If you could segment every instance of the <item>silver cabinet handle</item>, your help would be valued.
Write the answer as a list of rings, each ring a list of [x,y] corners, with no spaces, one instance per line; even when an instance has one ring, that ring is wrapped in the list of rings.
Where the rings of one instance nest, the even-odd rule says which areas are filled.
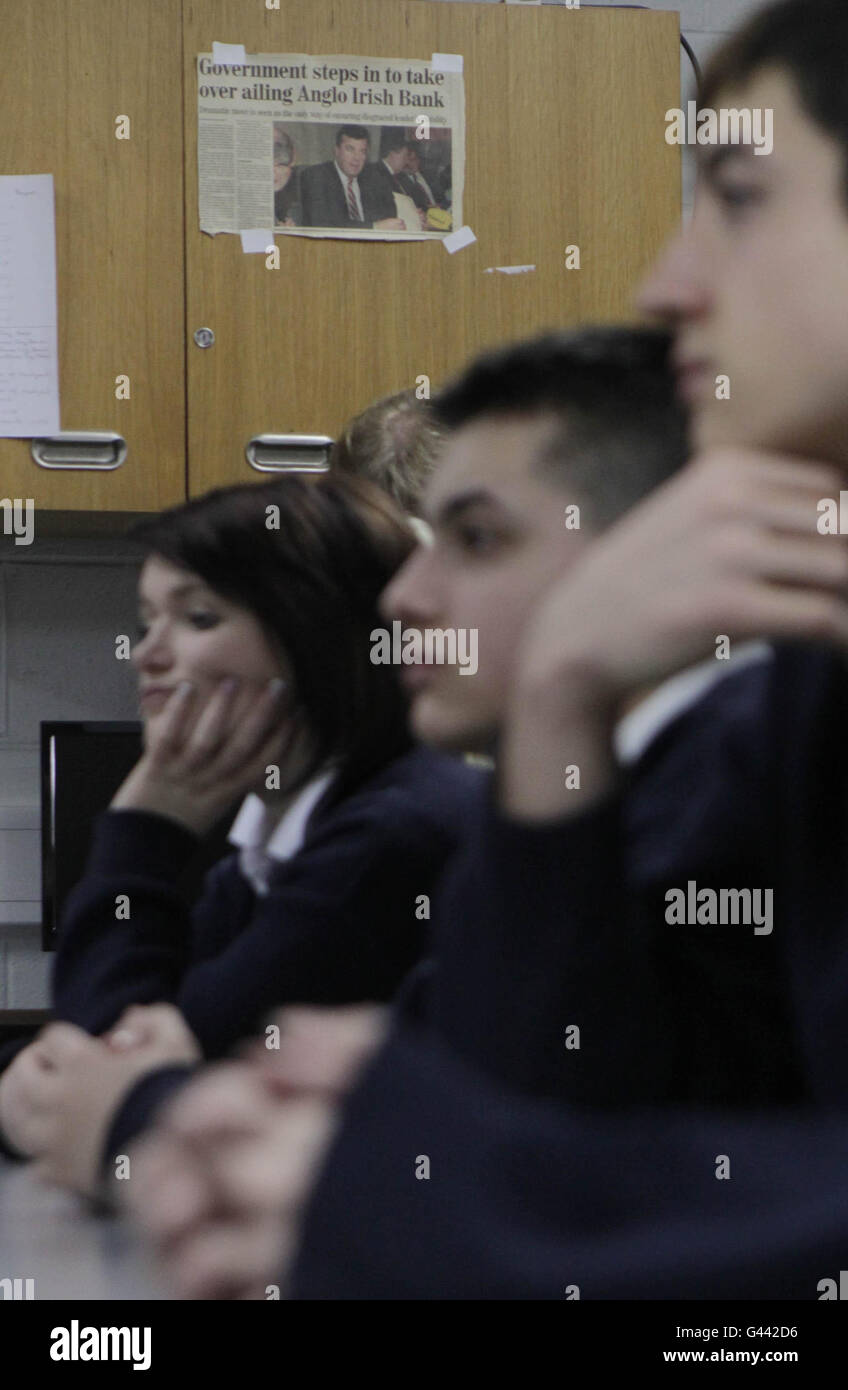
[[[113,432],[87,431],[63,431],[53,436],[31,439],[31,451],[33,459],[41,468],[89,471],[107,471],[116,469],[123,464],[127,455],[127,446],[123,437]]]
[[[262,434],[253,437],[245,447],[245,456],[250,466],[259,472],[323,472],[329,469],[329,451],[334,441],[329,436],[292,434]]]

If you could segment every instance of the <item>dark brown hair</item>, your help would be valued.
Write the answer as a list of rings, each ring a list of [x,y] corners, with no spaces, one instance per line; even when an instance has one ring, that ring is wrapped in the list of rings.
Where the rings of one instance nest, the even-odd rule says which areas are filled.
[[[370,632],[383,624],[377,608],[378,596],[415,545],[415,537],[391,499],[365,480],[324,475],[316,480],[290,475],[269,482],[221,488],[135,525],[130,534],[145,550],[201,577],[211,590],[249,610],[260,622],[272,646],[283,651],[293,671],[294,697],[316,742],[315,756],[299,783],[306,782],[329,757],[342,762],[337,789],[349,787],[409,746],[405,699],[393,666],[372,664]]]
[[[770,65],[785,69],[795,82],[802,106],[809,117],[841,146],[845,163],[844,193],[848,200],[848,83],[844,74],[848,57],[848,3],[844,0],[784,0],[757,13],[717,49],[706,66],[699,95],[699,105],[714,108],[722,91],[747,82],[760,70]]]
[[[363,140],[370,144],[369,132],[364,126],[348,124],[339,128],[336,133],[335,140],[335,146],[338,147],[344,138]]]
[[[665,331],[626,326],[602,325],[566,332],[549,333],[484,353],[435,397],[432,408],[446,429],[455,430],[480,419],[509,415],[550,417],[554,428],[535,465],[552,483],[575,490],[596,531],[610,525],[685,463],[688,451],[686,411],[676,396],[674,379],[668,363],[671,338]]]

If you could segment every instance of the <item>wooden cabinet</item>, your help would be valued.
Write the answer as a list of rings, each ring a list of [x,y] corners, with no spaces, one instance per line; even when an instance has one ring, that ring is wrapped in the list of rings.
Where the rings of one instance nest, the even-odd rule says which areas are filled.
[[[55,194],[61,430],[117,431],[128,443],[122,466],[110,472],[41,469],[33,460],[28,439],[0,439],[0,495],[34,498],[37,508],[100,511],[155,510],[185,497],[184,286],[180,0],[0,0],[3,60],[0,81],[0,174],[53,173]],[[130,377],[130,400],[116,400],[115,378],[122,373]],[[130,140],[115,139],[115,119],[122,114],[130,117]]]
[[[0,440],[2,495],[34,496],[40,508],[113,512],[154,510],[217,485],[261,476],[245,459],[246,441],[262,432],[335,434],[344,421],[371,400],[428,376],[434,389],[475,350],[545,328],[632,317],[632,290],[680,214],[680,149],[664,142],[664,111],[679,104],[678,16],[641,10],[447,4],[424,0],[282,0],[277,11],[232,0],[0,0],[4,44],[3,109],[13,116],[0,127],[0,173],[55,173],[63,429],[118,430],[128,441],[127,461],[115,472],[45,472],[32,461],[28,441]],[[217,40],[243,43],[250,52],[343,52],[428,59],[434,51],[463,54],[466,92],[466,175],[464,217],[478,241],[451,257],[440,243],[357,243],[278,236],[281,267],[269,271],[263,255],[243,254],[238,235],[199,232],[195,58]],[[487,267],[533,263],[535,271],[519,276],[485,275]],[[215,331],[214,347],[198,348],[192,336],[201,325]],[[130,375],[131,400],[115,400],[115,376]],[[115,140],[115,117],[130,115],[132,139]],[[579,246],[580,270],[566,268],[566,247]]]
[[[672,13],[435,3],[426,0],[281,0],[279,12],[244,6],[240,0],[192,0],[184,6],[184,50],[189,479],[192,495],[234,480],[261,477],[245,461],[245,444],[256,433],[336,433],[345,420],[378,396],[413,385],[425,373],[435,387],[475,350],[538,330],[596,320],[632,319],[633,287],[680,217],[680,151],[664,142],[664,111],[679,104],[679,17]],[[249,52],[351,53],[428,59],[434,51],[463,54],[466,97],[466,174],[464,217],[478,241],[451,256],[440,243],[355,243],[279,236],[281,268],[267,270],[263,254],[243,254],[238,236],[208,236],[198,231],[195,55],[222,38],[243,43]],[[212,327],[217,339],[211,349],[196,349],[191,334],[200,325]],[[487,267],[534,263],[536,271],[516,276],[484,273]],[[580,246],[581,269],[566,269],[565,249]]]

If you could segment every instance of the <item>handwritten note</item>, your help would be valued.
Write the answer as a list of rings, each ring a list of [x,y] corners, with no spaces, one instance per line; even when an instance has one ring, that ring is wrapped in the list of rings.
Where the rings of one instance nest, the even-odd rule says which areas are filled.
[[[57,335],[56,277],[53,175],[0,176],[0,437],[33,437],[57,433],[60,428]]]

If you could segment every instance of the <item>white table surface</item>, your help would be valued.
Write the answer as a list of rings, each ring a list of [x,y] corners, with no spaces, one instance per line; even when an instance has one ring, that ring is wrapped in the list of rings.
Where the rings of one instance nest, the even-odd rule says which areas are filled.
[[[171,1296],[157,1274],[152,1258],[122,1218],[100,1214],[76,1197],[38,1182],[27,1165],[14,1163],[0,1157],[0,1278],[35,1279],[35,1300],[164,1300]]]

